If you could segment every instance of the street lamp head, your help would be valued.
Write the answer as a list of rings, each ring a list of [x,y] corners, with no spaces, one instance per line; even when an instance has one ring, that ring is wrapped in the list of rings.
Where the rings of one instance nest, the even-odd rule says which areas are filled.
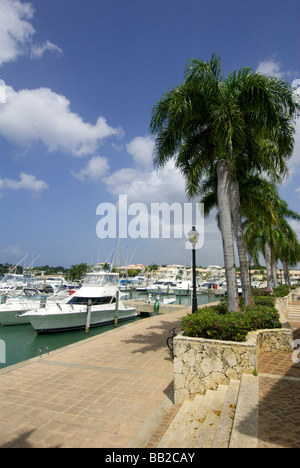
[[[193,245],[194,246],[196,245],[198,241],[200,236],[195,227],[191,227],[193,228],[189,231],[188,236],[190,241]]]

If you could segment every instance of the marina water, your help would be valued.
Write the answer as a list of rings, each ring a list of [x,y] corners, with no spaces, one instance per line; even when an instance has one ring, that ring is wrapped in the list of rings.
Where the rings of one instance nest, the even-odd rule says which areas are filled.
[[[0,370],[4,368],[47,353],[55,350],[106,332],[115,328],[115,324],[104,325],[90,329],[87,335],[84,330],[80,330],[47,334],[43,335],[38,335],[30,324],[22,325],[0,327],[0,341],[5,344],[5,363],[0,362]],[[215,294],[202,294],[198,296],[198,305],[216,301]],[[190,306],[190,297],[181,296],[181,305],[186,306]],[[137,318],[123,322],[118,322],[117,327],[120,327],[137,320],[143,320],[142,316]],[[135,293],[133,299],[147,300],[147,296],[140,293]]]

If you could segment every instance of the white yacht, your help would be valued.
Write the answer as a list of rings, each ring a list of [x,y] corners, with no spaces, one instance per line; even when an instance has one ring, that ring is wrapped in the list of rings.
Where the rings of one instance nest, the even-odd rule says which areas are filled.
[[[171,294],[172,296],[174,293],[174,289],[178,285],[174,282],[170,280],[157,280],[151,285],[147,287],[146,288],[147,293]]]
[[[27,282],[25,277],[21,274],[7,273],[5,277],[1,279],[0,284],[0,295],[5,295],[9,293],[9,291],[11,295],[13,293],[17,294],[20,290],[22,292],[23,288],[27,286]]]
[[[190,280],[184,280],[186,281],[182,281],[177,285],[173,289],[176,296],[190,295],[191,292],[193,288],[192,281]]]
[[[116,273],[108,273],[103,271],[87,273],[86,277],[81,288],[76,291],[66,303],[46,304],[46,308],[41,308],[27,312],[20,317],[27,317],[34,329],[39,333],[45,333],[67,331],[85,328],[89,314],[89,327],[94,327],[114,322],[116,311],[116,298],[119,287],[119,275]],[[125,307],[121,299],[119,299],[117,312],[118,320],[126,320],[136,316],[136,308]]]
[[[0,326],[9,326],[26,324],[30,324],[28,317],[22,315],[26,312],[40,308],[45,306],[46,302],[50,303],[54,301],[65,301],[69,299],[69,293],[65,291],[49,295],[34,288],[22,288],[22,294],[15,297],[11,290],[8,295],[2,296],[0,299]]]

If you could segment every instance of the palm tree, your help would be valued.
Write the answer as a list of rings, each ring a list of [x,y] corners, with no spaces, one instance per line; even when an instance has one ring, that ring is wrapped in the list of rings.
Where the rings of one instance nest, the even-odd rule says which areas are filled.
[[[279,248],[278,256],[282,263],[283,270],[285,283],[290,286],[291,285],[290,280],[289,266],[293,266],[297,264],[300,260],[300,245],[297,236],[290,226],[286,222],[285,226],[282,226],[282,232],[283,234],[282,241]]]
[[[244,171],[240,171],[237,176],[240,190],[240,207],[243,218],[247,217],[249,226],[251,219],[259,232],[255,233],[255,230],[253,226],[247,228],[254,230],[251,235],[255,237],[252,240],[252,248],[250,256],[254,256],[257,264],[259,261],[256,252],[259,250],[256,241],[255,234],[259,237],[261,235],[260,230],[262,225],[275,225],[278,221],[278,213],[283,202],[279,197],[277,188],[275,184],[258,175],[253,175]],[[204,205],[205,209],[205,214],[208,215],[213,208],[217,207],[217,196],[216,192],[217,180],[215,172],[210,172],[209,176],[200,184],[198,193],[203,195],[201,201]],[[245,304],[249,305],[251,299],[247,293],[247,288],[245,288],[245,278],[243,272],[241,272],[242,287]],[[235,232],[239,256],[241,264],[240,253],[242,249],[238,242],[238,237]],[[240,233],[244,240],[244,227]],[[247,244],[246,245],[246,250],[249,250]],[[219,218],[219,214],[217,214],[217,221]],[[248,231],[247,236],[251,237]],[[271,265],[270,267],[270,276],[271,274]],[[257,222],[258,217],[260,221]]]
[[[291,119],[295,112],[296,106],[292,99],[292,90],[288,84],[278,79],[264,76],[245,68],[231,74],[226,78],[221,77],[220,59],[213,55],[210,61],[205,62],[195,59],[188,62],[183,83],[165,93],[153,108],[150,126],[150,131],[157,135],[156,140],[154,161],[158,167],[164,166],[169,159],[175,158],[176,166],[184,175],[186,182],[186,191],[189,197],[197,195],[201,178],[211,170],[216,170],[218,183],[217,188],[220,226],[222,237],[227,284],[228,310],[239,310],[232,224],[232,214],[236,230],[243,241],[242,220],[239,204],[239,186],[236,177],[241,159],[246,157],[247,166],[257,171],[282,172],[286,171],[285,158],[291,155],[293,147],[293,127]],[[252,298],[245,245],[240,246],[244,253],[240,258],[240,263],[249,297]]]
[[[289,266],[293,266],[297,264],[300,260],[300,245],[296,234],[292,227],[288,224],[287,219],[291,219],[295,220],[300,221],[300,215],[293,210],[289,209],[288,204],[284,201],[282,201],[279,211],[278,229],[280,237],[280,240],[277,253],[277,257],[281,260],[284,272],[285,284],[290,285],[290,281]]]
[[[300,246],[298,242],[296,234],[286,220],[289,219],[300,220],[300,215],[294,211],[289,209],[288,204],[279,197],[277,189],[271,182],[260,180],[264,190],[260,192],[261,208],[263,208],[254,214],[248,211],[248,218],[245,223],[245,235],[248,248],[257,263],[259,263],[258,254],[262,253],[265,259],[267,272],[267,285],[270,290],[278,286],[276,270],[276,263],[279,258],[282,261],[285,274],[286,285],[289,283],[288,264],[292,265],[296,263],[300,260]],[[264,204],[266,209],[263,209]]]

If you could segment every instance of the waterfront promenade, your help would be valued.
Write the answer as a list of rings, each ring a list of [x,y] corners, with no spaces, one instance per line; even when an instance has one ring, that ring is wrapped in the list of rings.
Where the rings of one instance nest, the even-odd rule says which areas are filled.
[[[0,448],[13,447],[44,448],[50,447],[71,448],[87,448],[91,447],[108,448],[144,447],[154,448],[178,409],[173,404],[173,364],[166,346],[166,338],[170,329],[176,325],[180,329],[181,318],[186,315],[187,309],[176,310],[132,323],[50,353],[0,371]],[[257,447],[300,447],[300,365],[292,362],[291,353],[273,353],[260,356],[258,381],[259,389],[259,418]],[[295,338],[299,338],[300,312],[299,317],[293,316],[292,326],[295,331]]]
[[[173,362],[169,354],[166,344],[169,329],[175,326],[180,327],[181,319],[187,313],[187,309],[177,311],[140,320],[50,353],[0,371],[0,447],[126,447],[136,435],[140,431],[140,440],[136,440],[137,445],[146,443],[152,433],[161,422],[163,415],[171,409],[173,392]],[[145,433],[139,429],[146,425]]]

